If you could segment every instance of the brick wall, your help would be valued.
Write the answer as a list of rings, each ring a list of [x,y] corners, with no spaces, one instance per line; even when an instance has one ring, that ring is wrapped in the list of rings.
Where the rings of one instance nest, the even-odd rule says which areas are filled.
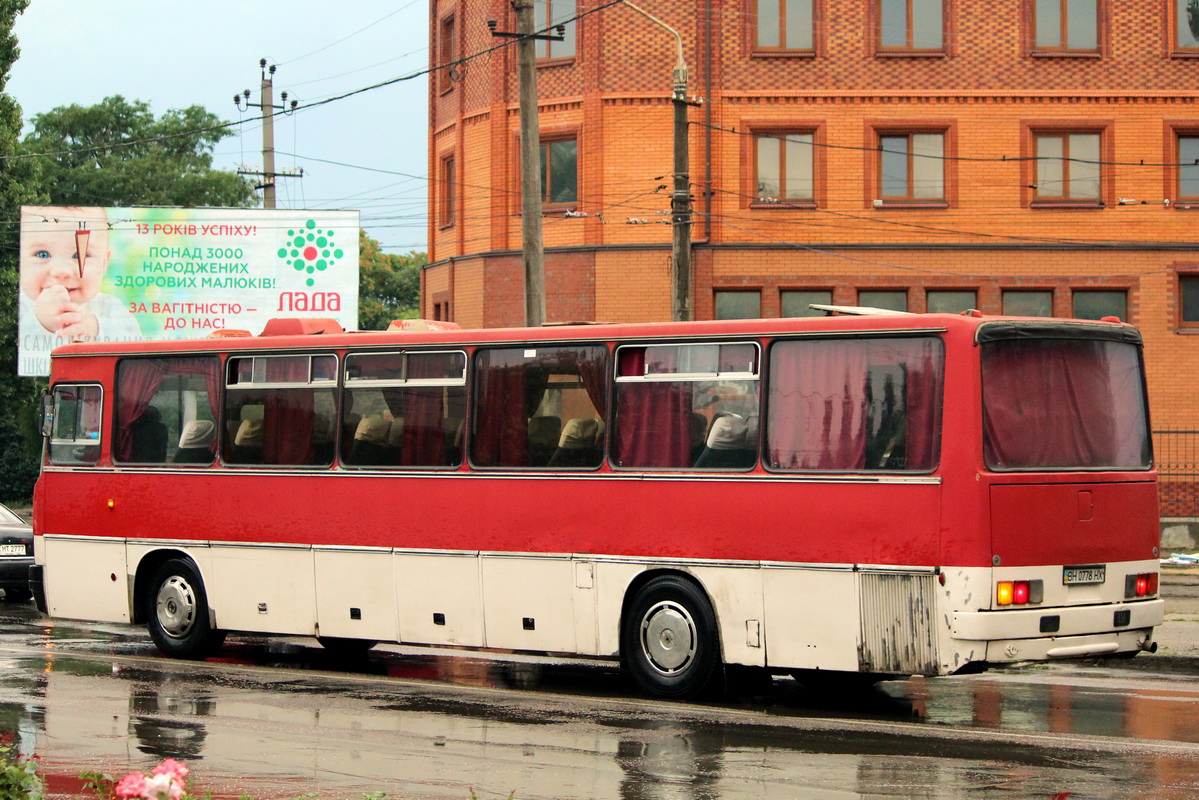
[[[999,313],[1004,289],[1052,290],[1054,314],[1071,316],[1073,292],[1088,288],[1126,290],[1129,318],[1144,332],[1154,428],[1199,429],[1199,412],[1189,376],[1199,375],[1199,337],[1177,327],[1177,270],[1199,269],[1198,211],[1162,204],[1174,196],[1173,140],[1177,129],[1199,132],[1195,87],[1199,60],[1172,54],[1168,0],[1100,0],[1104,16],[1098,56],[1052,57],[1030,53],[1030,3],[1007,0],[947,0],[946,53],[930,57],[895,57],[876,54],[869,0],[820,0],[815,53],[804,57],[766,56],[752,49],[753,0],[714,0],[709,4],[664,0],[652,12],[682,33],[692,92],[707,100],[690,111],[690,178],[694,200],[694,316],[712,317],[716,289],[759,290],[763,316],[779,315],[779,291],[791,288],[831,288],[836,303],[853,304],[860,289],[904,289],[911,310],[923,311],[929,289],[973,289],[985,313]],[[579,217],[545,216],[547,320],[652,321],[670,316],[669,194],[672,183],[672,107],[668,98],[675,53],[671,36],[627,7],[613,6],[578,22],[578,58],[539,69],[542,132],[579,137]],[[515,50],[508,47],[470,65],[448,93],[431,88],[432,154],[455,153],[462,214],[450,230],[432,227],[429,276],[454,268],[454,318],[467,324],[513,325],[523,320]],[[1040,126],[1103,132],[1103,205],[1087,208],[1033,208],[1032,131]],[[947,134],[946,200],[939,208],[878,208],[878,131],[931,125]],[[757,204],[752,132],[795,128],[816,131],[818,177],[815,207],[793,208]],[[512,30],[511,14],[503,0],[438,0],[431,18],[456,13],[465,54],[496,45],[484,24],[487,17]]]

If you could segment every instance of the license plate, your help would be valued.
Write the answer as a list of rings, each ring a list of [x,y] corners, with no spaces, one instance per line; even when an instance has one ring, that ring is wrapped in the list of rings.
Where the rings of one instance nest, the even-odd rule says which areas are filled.
[[[22,556],[26,555],[26,546],[22,544],[0,544],[0,556]]]
[[[1101,584],[1105,582],[1106,565],[1088,565],[1086,566],[1077,566],[1065,567],[1063,571],[1063,585]]]

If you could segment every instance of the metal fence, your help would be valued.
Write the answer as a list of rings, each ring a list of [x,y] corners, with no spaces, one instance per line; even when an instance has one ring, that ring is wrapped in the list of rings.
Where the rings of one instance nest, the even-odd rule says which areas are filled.
[[[1185,431],[1153,431],[1155,457],[1159,472],[1159,504],[1161,517],[1199,517],[1199,430]]]

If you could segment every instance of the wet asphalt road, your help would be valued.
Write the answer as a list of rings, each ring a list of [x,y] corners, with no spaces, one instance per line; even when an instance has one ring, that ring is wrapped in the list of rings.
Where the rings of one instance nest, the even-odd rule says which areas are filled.
[[[393,798],[523,798],[672,798],[1055,797],[1183,798],[1199,795],[1199,674],[1187,634],[1158,655],[1122,661],[1027,666],[975,676],[887,682],[875,688],[805,687],[788,678],[767,685],[742,683],[740,693],[704,705],[648,701],[612,664],[382,647],[358,665],[331,660],[313,640],[230,637],[219,658],[198,664],[160,659],[143,629],[43,620],[31,606],[0,604],[0,731],[11,731],[20,751],[36,754],[53,796],[80,796],[80,772],[93,770],[119,777],[130,769],[148,770],[167,756],[186,761],[194,771],[193,792],[211,791],[217,796],[357,798],[379,791]],[[1163,633],[1199,628],[1199,582],[1182,590]]]

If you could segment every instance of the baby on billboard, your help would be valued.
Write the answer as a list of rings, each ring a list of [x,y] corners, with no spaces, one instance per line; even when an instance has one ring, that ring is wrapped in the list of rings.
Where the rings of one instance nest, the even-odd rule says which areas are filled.
[[[23,209],[20,261],[19,332],[23,359],[46,359],[53,348],[68,342],[141,340],[143,335],[134,316],[119,298],[100,291],[110,256],[108,219],[105,209],[97,207],[66,207],[55,209],[52,218]]]

